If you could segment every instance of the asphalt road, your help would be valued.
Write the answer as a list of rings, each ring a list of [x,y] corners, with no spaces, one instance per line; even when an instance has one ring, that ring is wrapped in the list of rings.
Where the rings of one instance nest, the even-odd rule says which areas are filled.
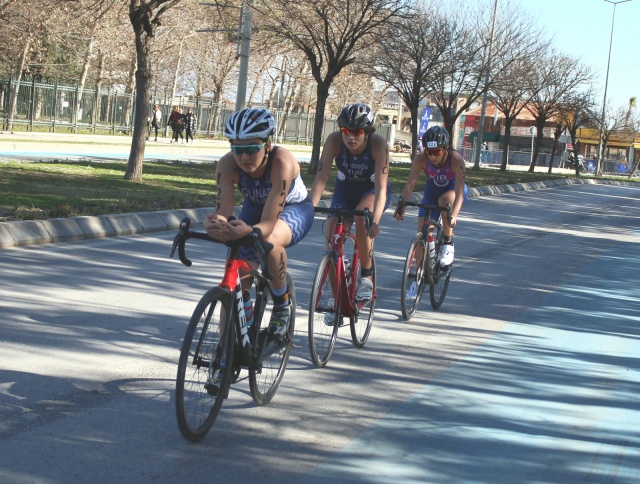
[[[323,245],[321,219],[300,244],[290,250],[290,268],[298,289],[297,345],[278,393],[270,405],[258,408],[251,400],[246,380],[234,387],[209,435],[196,445],[183,441],[174,418],[174,380],[181,338],[190,315],[201,294],[220,278],[224,249],[198,241],[187,248],[194,265],[189,269],[168,256],[174,232],[167,232],[0,250],[0,483],[317,482],[477,482],[599,482],[636,483],[640,478],[640,362],[640,299],[636,290],[640,282],[639,188],[577,185],[470,199],[465,206],[456,235],[456,263],[446,301],[436,312],[425,301],[410,323],[402,321],[398,302],[401,267],[416,223],[415,213],[401,223],[384,214],[381,237],[376,241],[379,301],[371,337],[364,349],[355,349],[345,327],[327,369],[314,369],[307,350],[306,312],[311,282]]]

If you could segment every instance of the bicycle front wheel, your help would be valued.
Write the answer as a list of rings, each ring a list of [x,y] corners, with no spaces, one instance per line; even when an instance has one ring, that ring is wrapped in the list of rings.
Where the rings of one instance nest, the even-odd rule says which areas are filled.
[[[372,253],[371,264],[372,262],[372,279],[374,290],[371,300],[360,302],[356,302],[357,310],[355,316],[350,317],[350,325],[353,344],[358,348],[363,347],[368,339],[371,329],[375,310],[376,296],[376,280],[375,257]],[[357,278],[354,280],[359,281],[361,277],[360,264],[358,262]]]
[[[331,254],[325,254],[319,263],[311,290],[311,298],[309,307],[308,336],[310,355],[315,366],[320,368],[326,365],[331,355],[336,341],[338,328],[341,323],[340,304],[340,291],[336,288],[340,285],[336,278],[336,261]],[[330,278],[334,279],[336,290],[332,289]],[[334,300],[336,296],[338,300],[334,311]]]
[[[288,338],[283,338],[279,341],[266,341],[261,360],[254,368],[249,369],[249,381],[252,398],[259,405],[265,405],[273,398],[283,378],[290,353],[294,335],[296,311],[296,300],[295,287],[292,279],[287,272],[287,282],[290,295],[290,318],[288,332]],[[273,305],[269,290],[265,288],[261,305],[260,314],[256,318],[253,324],[260,324],[258,337],[265,338],[271,316]]]
[[[423,273],[422,265],[419,261],[427,256],[426,247],[421,233],[417,232],[414,236],[410,244],[406,258],[401,283],[400,305],[402,314],[405,320],[409,321],[415,313],[421,299],[422,293],[421,289]]]
[[[215,421],[224,400],[227,396],[233,360],[235,334],[231,318],[227,318],[227,309],[228,293],[224,288],[216,287],[207,292],[201,299],[193,313],[185,334],[179,360],[176,382],[176,413],[179,428],[184,438],[192,442],[197,442],[205,436]]]
[[[447,291],[452,269],[452,265],[450,265],[445,268],[441,267],[437,261],[433,272],[434,284],[430,285],[430,299],[433,309],[438,309],[444,300]]]

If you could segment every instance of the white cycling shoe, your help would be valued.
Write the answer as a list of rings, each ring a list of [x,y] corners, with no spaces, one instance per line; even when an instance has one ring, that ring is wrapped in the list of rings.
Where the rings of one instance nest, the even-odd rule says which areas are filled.
[[[440,265],[444,267],[448,266],[452,264],[454,259],[454,248],[453,244],[443,244],[440,250]]]

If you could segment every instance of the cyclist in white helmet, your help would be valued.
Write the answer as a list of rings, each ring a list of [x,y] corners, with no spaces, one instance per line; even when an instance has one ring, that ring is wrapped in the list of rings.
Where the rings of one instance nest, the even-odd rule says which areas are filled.
[[[389,149],[387,141],[381,136],[374,133],[374,114],[368,106],[361,103],[344,106],[338,118],[339,131],[329,134],[324,144],[318,167],[318,171],[311,190],[311,197],[315,207],[319,202],[328,180],[334,159],[338,169],[331,207],[362,210],[369,209],[373,214],[372,224],[367,233],[363,217],[356,217],[356,238],[361,259],[361,280],[356,290],[356,300],[367,300],[372,298],[373,284],[371,277],[373,271],[372,260],[373,239],[380,233],[379,223],[383,213],[389,205],[390,183],[388,178],[389,164]],[[333,223],[327,223],[327,231],[326,235],[329,241],[334,230]]]
[[[211,237],[223,241],[238,239],[250,234],[254,227],[259,228],[267,241],[274,245],[268,261],[268,266],[274,277],[270,284],[274,294],[274,306],[268,332],[273,336],[282,336],[287,332],[290,315],[290,299],[286,280],[287,260],[286,248],[298,243],[310,230],[314,217],[314,208],[300,173],[299,163],[288,150],[272,144],[271,137],[276,128],[274,120],[268,109],[248,108],[233,113],[227,122],[224,135],[230,140],[231,150],[220,159],[217,165],[216,176],[218,190],[216,212],[208,215],[204,223],[205,228]],[[237,220],[229,220],[233,212],[236,185],[245,200]],[[241,248],[242,258],[255,262],[257,256],[252,249]]]

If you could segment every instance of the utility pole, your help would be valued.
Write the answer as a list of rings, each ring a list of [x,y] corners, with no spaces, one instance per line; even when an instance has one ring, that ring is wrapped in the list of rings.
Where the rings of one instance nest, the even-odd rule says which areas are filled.
[[[240,11],[238,27],[237,31],[238,35],[238,45],[236,59],[240,56],[238,85],[236,99],[235,111],[239,111],[245,107],[250,49],[250,45],[252,29],[252,6],[253,0],[246,0],[246,6],[240,7]],[[198,32],[232,32],[235,30],[225,29],[199,29]],[[213,6],[220,8],[225,8],[230,6],[215,3],[205,2],[200,2],[202,5]],[[238,7],[229,7],[233,9]]]
[[[630,0],[621,0],[619,1],[603,0],[614,5],[612,17],[610,40],[609,50],[606,74],[605,85],[601,117],[600,124],[598,150],[598,158],[596,166],[596,175],[602,175],[603,159],[604,154],[603,151],[603,134],[605,114],[608,83],[611,53],[615,18],[615,13],[617,4],[632,1]]]
[[[492,48],[492,47],[495,28],[497,9],[498,0],[495,0],[494,4],[491,30],[490,33],[485,82],[485,90],[483,94],[480,124],[478,130],[477,143],[474,154],[474,163],[473,170],[480,170],[480,153],[483,141],[484,131],[484,122],[485,118],[488,93],[488,89],[486,87],[489,83]],[[493,109],[497,109],[495,105]]]
[[[250,50],[250,46],[252,27],[252,6],[253,0],[247,0],[247,3],[244,14],[244,24],[241,31],[239,75],[235,110],[238,111],[245,107],[246,93],[247,87],[248,69]]]

